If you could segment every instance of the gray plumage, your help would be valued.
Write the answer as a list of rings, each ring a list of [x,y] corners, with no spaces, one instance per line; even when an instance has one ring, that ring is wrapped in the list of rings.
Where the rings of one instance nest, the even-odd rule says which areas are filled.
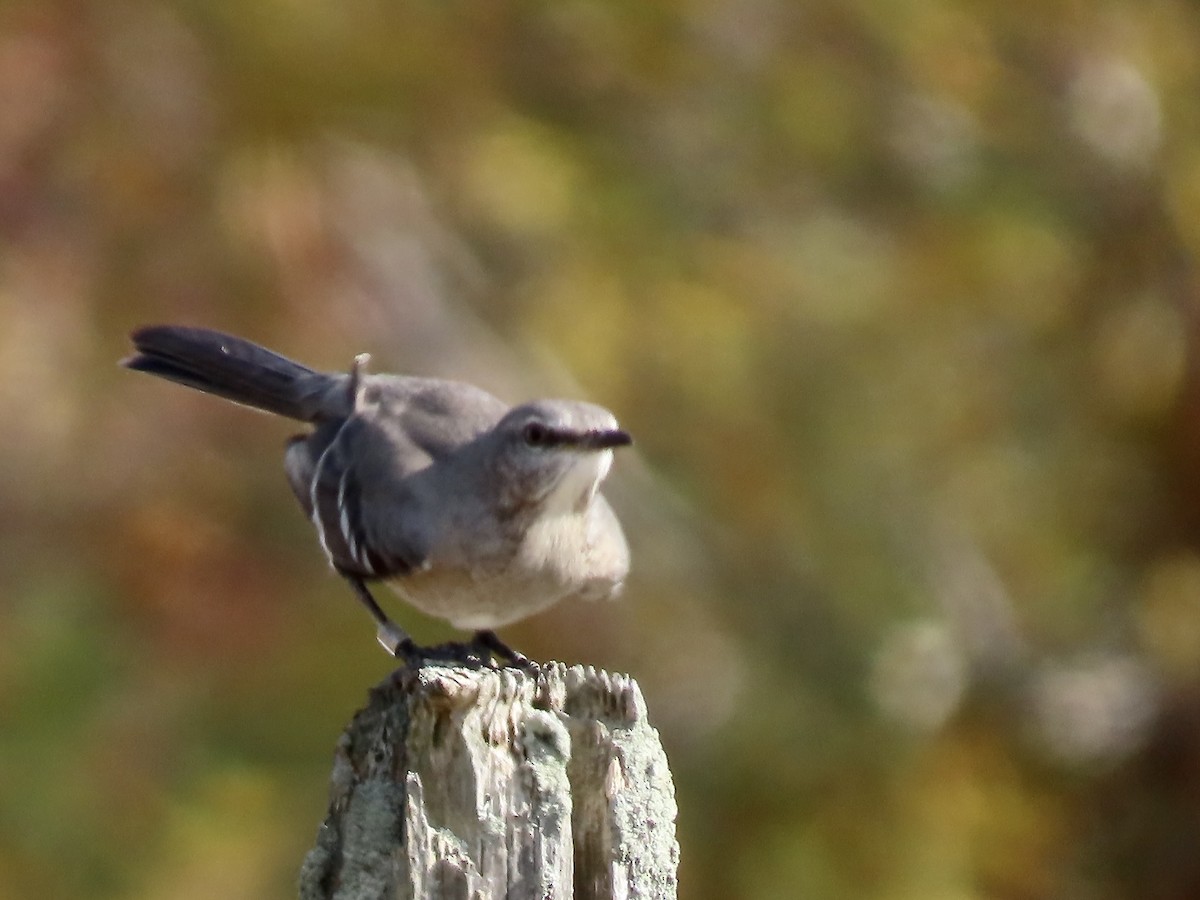
[[[321,546],[334,569],[347,578],[378,621],[381,640],[400,656],[412,651],[411,641],[375,605],[362,582],[385,579],[413,606],[462,628],[488,632],[570,598],[601,599],[619,592],[629,567],[628,547],[618,521],[598,489],[611,464],[613,448],[631,443],[610,412],[590,403],[545,399],[512,408],[479,388],[456,381],[365,373],[366,356],[359,357],[349,375],[317,372],[245,340],[206,329],[160,326],[139,329],[131,335],[138,353],[122,364],[249,406],[313,424],[312,431],[289,440],[284,467],[293,492],[315,526]]]

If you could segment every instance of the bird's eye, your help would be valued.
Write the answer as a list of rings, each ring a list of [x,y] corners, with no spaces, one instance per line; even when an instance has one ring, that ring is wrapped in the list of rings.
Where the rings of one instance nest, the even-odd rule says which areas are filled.
[[[549,443],[550,437],[550,432],[548,428],[540,423],[536,422],[531,422],[526,425],[523,430],[523,438],[526,444],[533,447],[539,447],[544,446]]]

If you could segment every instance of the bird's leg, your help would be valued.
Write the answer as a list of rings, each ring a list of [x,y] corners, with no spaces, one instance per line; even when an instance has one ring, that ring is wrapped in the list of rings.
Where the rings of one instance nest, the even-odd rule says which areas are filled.
[[[356,576],[344,575],[358,599],[367,608],[377,625],[377,640],[391,655],[411,663],[419,659],[421,655],[420,649],[406,632],[389,618],[372,596],[362,579]]]
[[[539,668],[538,664],[520,652],[515,650],[502,641],[493,630],[480,630],[475,633],[473,644],[503,661],[505,667],[521,668],[535,673]]]
[[[389,654],[404,661],[409,667],[418,668],[425,662],[431,662],[479,669],[483,664],[483,654],[472,644],[452,643],[431,647],[419,647],[406,632],[386,615],[373,597],[361,578],[350,575],[344,575],[358,598],[368,610],[377,623],[377,640]]]

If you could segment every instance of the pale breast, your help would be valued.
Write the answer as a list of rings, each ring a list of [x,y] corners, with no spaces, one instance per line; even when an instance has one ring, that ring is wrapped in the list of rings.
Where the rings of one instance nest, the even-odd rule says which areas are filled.
[[[629,566],[628,550],[621,528],[605,499],[597,494],[583,511],[572,510],[541,516],[526,526],[518,538],[510,534],[502,540],[495,527],[472,534],[463,522],[452,530],[464,539],[442,544],[430,558],[428,567],[391,581],[392,587],[414,607],[466,630],[495,629],[535,614],[561,601],[570,598],[605,599],[619,591]]]
[[[405,600],[418,609],[464,630],[496,629],[538,613],[565,598],[563,587],[542,576],[530,578],[531,572],[516,578],[510,570],[482,578],[476,578],[460,570],[434,568],[393,580],[388,583]]]

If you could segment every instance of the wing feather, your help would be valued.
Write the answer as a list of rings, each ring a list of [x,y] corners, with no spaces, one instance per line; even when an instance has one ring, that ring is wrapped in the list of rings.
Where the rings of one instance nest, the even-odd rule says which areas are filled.
[[[374,424],[358,414],[290,442],[285,461],[289,482],[317,531],[319,542],[331,565],[337,572],[368,578],[386,578],[404,574],[424,565],[424,555],[413,546],[392,541],[385,547],[374,542],[364,519],[362,458],[380,438],[370,432]],[[406,512],[401,502],[387,513],[402,518]]]

